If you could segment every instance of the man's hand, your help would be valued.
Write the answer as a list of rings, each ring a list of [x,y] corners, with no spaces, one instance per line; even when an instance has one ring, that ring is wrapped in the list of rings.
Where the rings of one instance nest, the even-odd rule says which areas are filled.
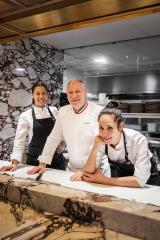
[[[17,165],[19,164],[12,164],[8,166],[2,166],[0,169],[0,171],[15,171],[17,169]]]
[[[82,179],[82,175],[83,175],[82,171],[80,171],[70,177],[70,180],[73,181],[81,181]]]
[[[43,173],[45,171],[46,165],[45,163],[40,163],[39,166],[37,166],[33,168],[32,169],[27,171],[28,172],[26,173],[31,175],[37,173]]]
[[[109,184],[109,178],[104,176],[98,169],[94,172],[96,173],[90,174],[86,172],[83,172],[82,180],[88,182],[96,183],[105,184]]]

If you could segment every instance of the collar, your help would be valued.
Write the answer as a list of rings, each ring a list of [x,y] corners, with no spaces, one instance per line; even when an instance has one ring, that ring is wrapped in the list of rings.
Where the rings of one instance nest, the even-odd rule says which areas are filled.
[[[47,109],[47,108],[46,104],[44,107],[38,107],[34,105],[33,106],[36,111],[43,111]]]
[[[119,143],[115,146],[115,149],[119,151],[124,148],[124,141],[122,132],[121,131],[121,135]]]
[[[88,105],[88,101],[87,100],[83,107],[78,110],[78,111],[73,108],[73,109],[76,114],[80,114],[81,113],[86,109]]]

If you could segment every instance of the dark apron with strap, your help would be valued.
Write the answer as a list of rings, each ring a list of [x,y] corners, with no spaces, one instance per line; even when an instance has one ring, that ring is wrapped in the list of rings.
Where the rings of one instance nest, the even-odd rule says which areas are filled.
[[[134,166],[128,158],[128,153],[126,147],[126,145],[125,136],[123,132],[124,141],[125,155],[125,161],[122,163],[121,163],[118,161],[115,162],[115,161],[110,160],[110,159],[108,155],[108,147],[109,146],[105,145],[105,152],[108,157],[108,160],[110,165],[111,173],[111,177],[120,177],[129,176],[133,176],[134,172]]]
[[[105,152],[108,158],[108,160],[110,165],[111,173],[111,177],[118,177],[133,176],[134,174],[134,170],[135,170],[134,166],[128,158],[128,154],[126,146],[126,141],[124,132],[122,132],[123,134],[124,143],[125,155],[125,161],[122,163],[121,163],[118,161],[115,162],[115,161],[110,160],[109,156],[108,155],[108,147],[109,146],[105,145]],[[147,184],[156,185],[158,185],[157,178],[158,178],[158,174],[157,165],[153,159],[153,158],[150,159],[151,163],[151,174],[149,180],[148,179]]]
[[[39,161],[37,159],[42,153],[44,146],[46,142],[47,138],[51,132],[55,123],[55,119],[48,106],[48,110],[49,112],[51,117],[50,118],[40,119],[36,119],[35,115],[34,108],[32,108],[33,126],[33,135],[30,143],[28,149],[27,159],[26,162],[28,165],[32,165],[36,166],[39,165]],[[47,165],[47,167],[63,170],[65,170],[65,159],[63,155],[64,154],[58,154],[56,151],[53,157],[51,165]]]

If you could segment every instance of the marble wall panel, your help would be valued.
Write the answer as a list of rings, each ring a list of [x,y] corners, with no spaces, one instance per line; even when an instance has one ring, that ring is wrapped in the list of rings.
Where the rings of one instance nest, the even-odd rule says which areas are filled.
[[[0,160],[9,160],[12,151],[14,138],[16,130],[17,124],[18,119],[21,112],[27,110],[31,105],[31,89],[32,85],[38,81],[43,81],[47,86],[49,90],[49,104],[58,106],[59,102],[59,95],[62,90],[63,86],[63,53],[52,47],[34,40],[22,40],[10,43],[0,45]],[[19,71],[15,70],[18,68],[23,68],[24,70]]]

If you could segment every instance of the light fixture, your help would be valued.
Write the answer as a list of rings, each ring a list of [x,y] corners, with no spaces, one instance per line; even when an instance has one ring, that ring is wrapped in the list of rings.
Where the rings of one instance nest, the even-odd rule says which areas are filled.
[[[107,63],[107,60],[106,59],[102,57],[103,58],[96,58],[94,59],[94,63],[105,64]]]
[[[150,57],[146,56],[144,56],[141,58],[145,61],[146,60],[150,60]]]
[[[15,68],[16,71],[25,71],[25,69],[23,68],[18,67],[20,68]]]

